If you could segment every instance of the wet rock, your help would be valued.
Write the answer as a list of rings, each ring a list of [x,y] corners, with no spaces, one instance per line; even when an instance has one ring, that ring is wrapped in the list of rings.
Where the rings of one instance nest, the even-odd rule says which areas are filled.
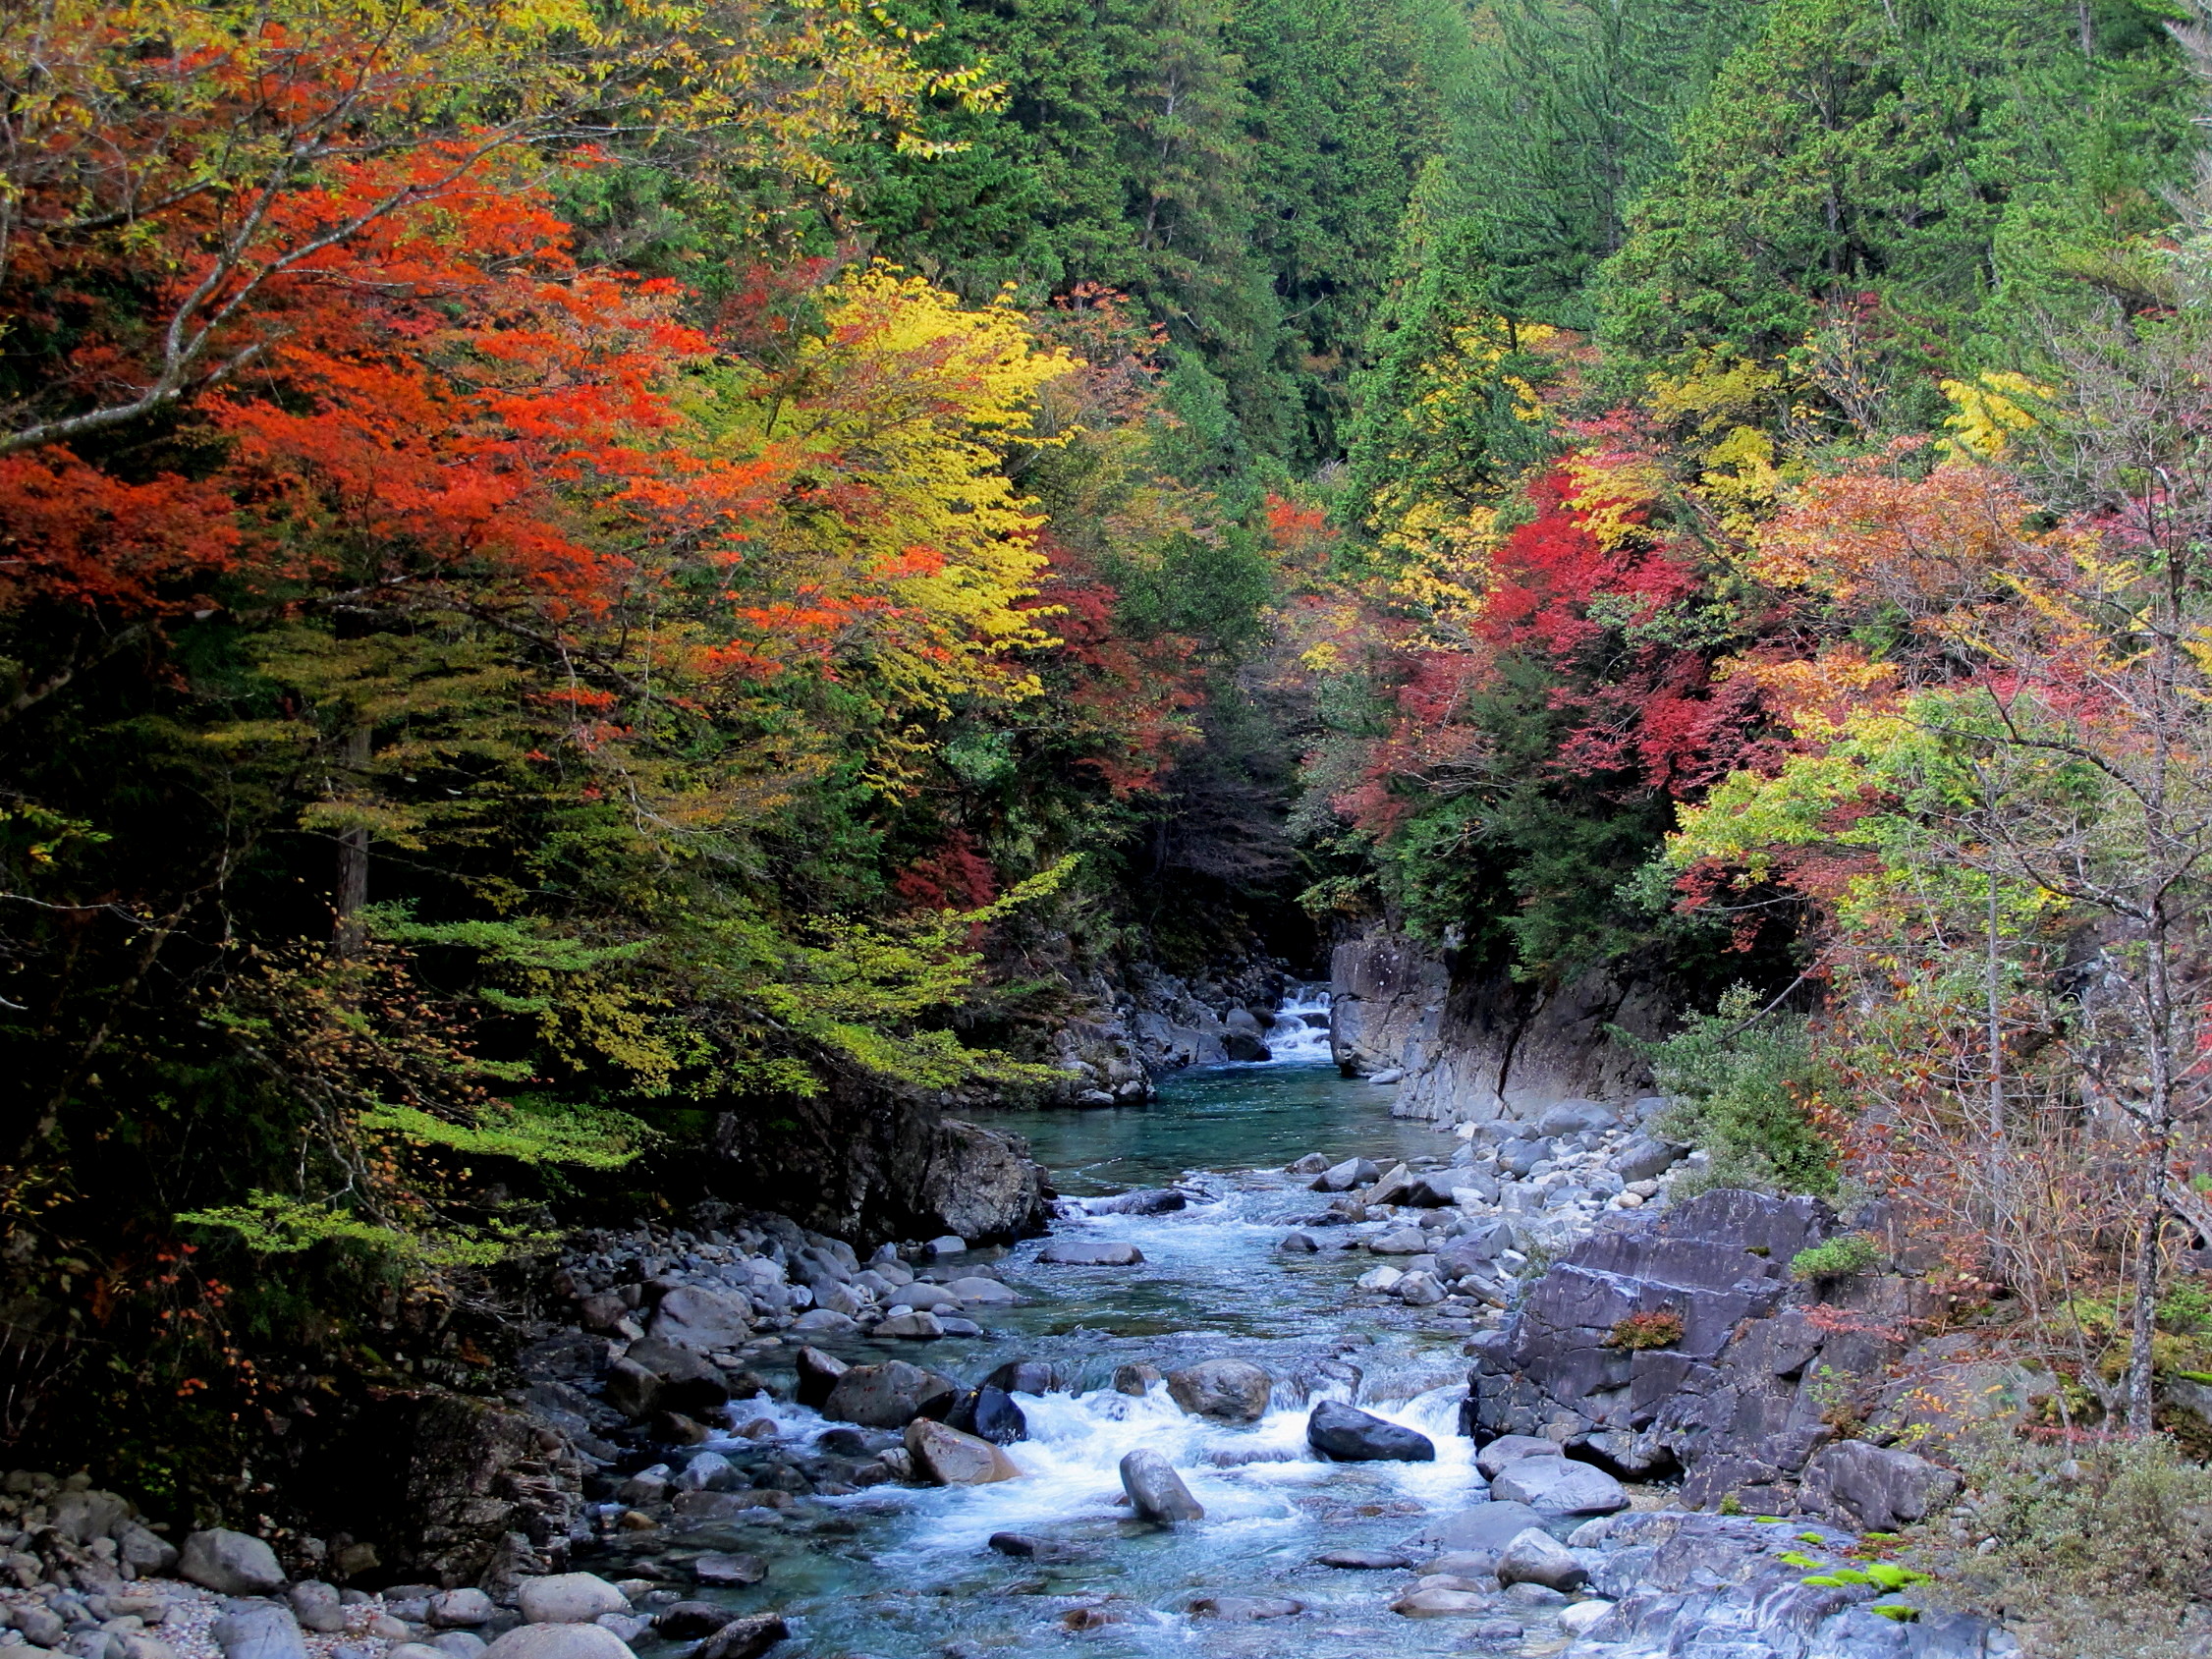
[[[1150,1387],[1162,1381],[1162,1373],[1147,1361],[1118,1365],[1113,1373],[1111,1385],[1115,1392],[1125,1395],[1140,1397],[1147,1393]]]
[[[917,1472],[939,1484],[950,1486],[974,1486],[1021,1478],[1023,1470],[996,1445],[928,1418],[916,1418],[906,1427],[905,1448],[913,1460]]]
[[[1589,1631],[1612,1612],[1614,1604],[1610,1601],[1601,1599],[1590,1599],[1561,1610],[1558,1617],[1561,1630],[1571,1636],[1579,1636]]]
[[[1471,1184],[1471,1178],[1463,1177],[1459,1171],[1425,1172],[1413,1178],[1408,1185],[1398,1202],[1418,1207],[1435,1208],[1450,1207],[1457,1202],[1455,1189]]]
[[[1068,1241],[1049,1244],[1039,1253],[1038,1260],[1045,1264],[1093,1266],[1129,1266],[1141,1264],[1145,1258],[1137,1245],[1122,1241]]]
[[[953,1427],[998,1446],[1010,1445],[1027,1438],[1027,1424],[1024,1414],[1005,1390],[987,1385],[963,1397],[946,1419]]]
[[[1404,1570],[1411,1565],[1410,1559],[1402,1552],[1379,1550],[1344,1549],[1324,1552],[1315,1558],[1315,1565],[1350,1571],[1381,1571]]]
[[[965,1305],[1014,1305],[1020,1301],[1019,1296],[1002,1282],[994,1279],[970,1276],[953,1280],[945,1286],[946,1291]]]
[[[1204,1518],[1204,1511],[1166,1457],[1148,1448],[1141,1448],[1125,1455],[1119,1465],[1120,1479],[1135,1513],[1143,1519],[1168,1526]]]
[[[1417,1543],[1441,1552],[1490,1557],[1491,1562],[1521,1530],[1541,1526],[1545,1518],[1529,1506],[1518,1502],[1493,1500],[1434,1521],[1418,1535]]]
[[[679,1602],[661,1611],[651,1621],[654,1631],[667,1640],[695,1640],[712,1634],[737,1618],[735,1610],[712,1603],[692,1600]]]
[[[1492,1611],[1494,1604],[1491,1598],[1478,1592],[1438,1587],[1414,1589],[1391,1603],[1391,1611],[1409,1618],[1468,1617]]]
[[[960,1298],[947,1287],[924,1283],[917,1283],[899,1289],[888,1305],[904,1305],[914,1311],[937,1311],[957,1308]]]
[[[1626,1183],[1634,1183],[1656,1178],[1687,1155],[1689,1148],[1640,1132],[1629,1140],[1609,1161],[1608,1167]]]
[[[902,1429],[917,1415],[937,1415],[949,1410],[961,1391],[955,1380],[897,1359],[882,1364],[850,1367],[837,1379],[821,1410],[825,1417],[874,1428]]]
[[[1081,1552],[1067,1543],[1031,1534],[1004,1531],[992,1534],[987,1541],[987,1547],[999,1554],[1021,1559],[1030,1559],[1042,1562],[1062,1562],[1079,1559]]]
[[[497,1637],[486,1650],[485,1659],[630,1659],[630,1648],[612,1632],[590,1623],[566,1623],[554,1625],[525,1624]]]
[[[1245,1360],[1225,1358],[1209,1360],[1169,1373],[1166,1379],[1170,1395],[1185,1411],[1228,1424],[1244,1424],[1257,1421],[1264,1414],[1271,1398],[1273,1381],[1268,1371]]]
[[[817,1348],[807,1346],[801,1348],[795,1357],[798,1378],[795,1395],[797,1403],[819,1410],[829,1400],[838,1379],[850,1369],[847,1363]]]
[[[644,1368],[658,1381],[651,1394],[650,1409],[700,1417],[717,1413],[730,1398],[728,1384],[721,1372],[696,1349],[654,1336],[632,1343],[623,1356],[623,1362]]]
[[[790,1632],[784,1619],[776,1613],[764,1613],[734,1620],[704,1641],[695,1659],[756,1659],[787,1638]]]
[[[1573,1551],[1539,1527],[1527,1527],[1514,1536],[1500,1554],[1495,1572],[1501,1584],[1534,1583],[1562,1593],[1585,1583],[1589,1575]]]
[[[1286,1253],[1297,1254],[1312,1254],[1318,1251],[1319,1245],[1311,1237],[1302,1232],[1292,1232],[1279,1241],[1278,1248]]]
[[[284,1587],[285,1576],[269,1544],[249,1535],[224,1528],[210,1528],[190,1533],[181,1552],[178,1571],[188,1580],[224,1595],[243,1596],[270,1594]]]
[[[1476,1466],[1485,1477],[1494,1479],[1507,1465],[1531,1457],[1560,1458],[1563,1454],[1558,1443],[1550,1439],[1524,1435],[1503,1435],[1485,1444],[1476,1455]]]
[[[307,1650],[299,1625],[288,1608],[271,1603],[243,1603],[235,1606],[213,1625],[210,1633],[223,1652],[225,1659],[307,1659]]]
[[[928,1310],[918,1310],[893,1316],[880,1321],[874,1329],[874,1335],[883,1338],[923,1341],[936,1340],[948,1334],[938,1315]]]
[[[701,1554],[692,1562],[691,1572],[698,1583],[715,1587],[745,1587],[759,1583],[767,1577],[767,1566],[763,1557],[748,1553],[718,1553]]]
[[[1411,1255],[1425,1253],[1428,1247],[1425,1236],[1419,1227],[1408,1226],[1390,1232],[1368,1241],[1366,1247],[1371,1253],[1385,1255]]]
[[[935,1213],[949,1234],[968,1241],[1027,1237],[1043,1231],[1047,1214],[1044,1171],[1030,1159],[1028,1144],[1021,1136],[949,1118],[941,1122],[919,1193],[921,1207]]]
[[[851,1315],[829,1308],[812,1308],[799,1315],[793,1322],[793,1330],[802,1334],[840,1335],[852,1333],[858,1329],[858,1322]]]
[[[428,1623],[439,1629],[476,1629],[489,1623],[497,1611],[489,1596],[481,1588],[465,1587],[445,1591],[431,1598],[426,1610]]]
[[[1346,1160],[1323,1171],[1312,1183],[1312,1190],[1328,1192],[1342,1192],[1375,1182],[1382,1172],[1371,1159],[1355,1158]]]
[[[1338,1462],[1367,1462],[1384,1461],[1434,1462],[1436,1454],[1434,1444],[1427,1436],[1336,1401],[1321,1401],[1312,1408],[1308,1417],[1307,1442],[1318,1454]]]
[[[706,1452],[691,1458],[675,1477],[673,1485],[682,1491],[730,1490],[747,1483],[727,1458],[718,1453]]]
[[[1034,1360],[1015,1360],[1000,1365],[987,1377],[985,1386],[1001,1389],[1010,1394],[1021,1393],[1040,1396],[1061,1390],[1064,1385],[1056,1368],[1050,1362]]]
[[[1227,1623],[1248,1623],[1296,1616],[1305,1609],[1302,1603],[1289,1598],[1243,1596],[1206,1596],[1194,1598],[1189,1605],[1189,1613],[1195,1618],[1211,1618]]]
[[[1398,1083],[1403,1079],[1405,1074],[1403,1069],[1394,1067],[1369,1074],[1365,1079],[1369,1084],[1377,1086],[1386,1086]]]
[[[9,1610],[9,1622],[34,1645],[47,1648],[58,1648],[67,1637],[68,1627],[64,1620],[50,1608],[36,1603],[22,1603]]]
[[[1297,1176],[1315,1176],[1324,1173],[1329,1167],[1326,1157],[1318,1153],[1308,1153],[1285,1167],[1285,1173]]]
[[[1521,1459],[1506,1465],[1492,1481],[1493,1499],[1526,1504],[1547,1517],[1611,1515],[1629,1507],[1629,1497],[1618,1480],[1593,1466],[1562,1458],[1538,1458]]]
[[[747,1339],[751,1331],[750,1300],[739,1294],[695,1286],[678,1286],[664,1294],[646,1329],[649,1338],[704,1353],[732,1349]]]
[[[1518,1180],[1526,1180],[1536,1164],[1550,1158],[1554,1149],[1552,1141],[1540,1138],[1510,1140],[1499,1148],[1499,1170]]]
[[[1446,1291],[1433,1274],[1423,1271],[1407,1273],[1393,1289],[1393,1293],[1405,1304],[1415,1307],[1432,1306],[1446,1300]]]
[[[1948,1505],[1961,1487],[1960,1476],[1913,1453],[1852,1439],[1831,1445],[1818,1454],[1805,1470],[1801,1500],[1809,1511],[1829,1513],[1868,1530],[1891,1530],[1922,1520]]]
[[[1378,1178],[1370,1190],[1363,1194],[1364,1201],[1371,1205],[1393,1204],[1405,1201],[1405,1195],[1410,1187],[1413,1179],[1409,1166],[1401,1161]]]
[[[629,1601],[614,1584],[593,1574],[574,1573],[522,1579],[517,1588],[517,1604],[525,1623],[535,1625],[586,1624],[605,1613],[628,1613]]]
[[[1172,1189],[1137,1189],[1111,1196],[1082,1200],[1082,1207],[1089,1215],[1124,1214],[1145,1216],[1181,1211],[1187,1207],[1188,1199],[1182,1191]]]
[[[1357,1288],[1364,1291],[1388,1294],[1407,1276],[1401,1269],[1385,1265],[1373,1269],[1359,1277],[1355,1282]]]

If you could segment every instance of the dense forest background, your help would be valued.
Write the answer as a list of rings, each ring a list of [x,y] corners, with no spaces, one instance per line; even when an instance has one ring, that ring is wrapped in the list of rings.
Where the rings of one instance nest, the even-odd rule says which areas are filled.
[[[2193,926],[2195,819],[2178,803],[2127,848],[2083,839],[2119,790],[2193,751],[2204,399],[2194,13],[2155,0],[988,0],[179,4],[63,1],[0,19],[0,1056],[14,1100],[0,1205],[11,1437],[124,1443],[146,1490],[222,1506],[221,1475],[323,1375],[459,1365],[453,1288],[569,1218],[648,1205],[716,1111],[773,1115],[825,1091],[1036,1087],[1039,1039],[1091,968],[1318,958],[1336,929],[1376,914],[1535,983],[1663,966],[1713,1034],[1808,982],[1862,1017],[1802,1055],[1677,1052],[1742,1178],[1822,1189],[1847,1152],[1868,1182],[1950,1179],[1967,1099],[2024,1144],[2092,1073],[2136,1106],[2152,1096],[2078,1017],[2084,937],[2110,945],[2116,1012],[2140,981],[2125,944]],[[2194,1004],[2158,991],[2168,1045],[2141,1176],[2067,1212],[2086,1261],[2122,1233],[2157,1288],[2161,1190],[2193,1096]],[[1953,1206],[2018,1255],[2029,1202],[2017,1190]],[[1852,1101],[1888,1102],[1882,1148],[1851,1152]],[[2147,637],[2171,659],[2146,701],[2128,678]]]

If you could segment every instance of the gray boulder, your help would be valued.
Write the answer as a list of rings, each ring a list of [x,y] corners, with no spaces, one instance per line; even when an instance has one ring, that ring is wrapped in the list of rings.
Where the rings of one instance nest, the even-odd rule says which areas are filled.
[[[1020,1297],[1001,1281],[981,1276],[969,1276],[951,1281],[944,1288],[965,1306],[996,1306],[1013,1305],[1019,1302]]]
[[[656,1380],[649,1392],[651,1410],[708,1416],[728,1403],[731,1394],[724,1376],[696,1347],[649,1336],[630,1345],[618,1366],[625,1363],[642,1368]],[[614,1367],[610,1367],[608,1388],[611,1402],[620,1410],[628,1409],[612,1398]]]
[[[752,1331],[750,1301],[741,1294],[693,1286],[680,1286],[668,1291],[662,1298],[646,1330],[650,1338],[700,1352],[726,1351],[745,1342]]]
[[[1202,1519],[1205,1512],[1166,1457],[1148,1448],[1141,1448],[1125,1455],[1119,1465],[1120,1480],[1136,1515],[1148,1521],[1168,1526]]]
[[[1564,1458],[1526,1458],[1506,1465],[1492,1481],[1492,1492],[1495,1499],[1524,1503],[1548,1518],[1607,1515],[1628,1508],[1630,1499],[1618,1480],[1591,1465]]]
[[[1455,1191],[1457,1188],[1472,1185],[1473,1178],[1448,1170],[1422,1173],[1412,1178],[1398,1202],[1418,1207],[1437,1208],[1449,1207],[1457,1202]]]
[[[1346,1160],[1323,1171],[1312,1183],[1312,1190],[1328,1192],[1343,1192],[1376,1181],[1380,1175],[1380,1168],[1370,1159],[1355,1158]]]
[[[852,1366],[838,1376],[823,1405],[821,1414],[832,1419],[879,1429],[902,1429],[916,1416],[948,1411],[962,1390],[955,1380],[897,1359],[878,1365]]]
[[[691,1565],[692,1575],[700,1584],[718,1587],[745,1587],[759,1583],[768,1576],[765,1559],[755,1554],[714,1552],[698,1556]]]
[[[1536,1164],[1550,1158],[1554,1150],[1554,1142],[1547,1138],[1512,1139],[1499,1148],[1499,1169],[1517,1180],[1526,1179]]]
[[[1547,1109],[1536,1122],[1536,1134],[1540,1137],[1560,1137],[1609,1130],[1619,1127],[1620,1119],[1615,1111],[1597,1102],[1586,1100],[1564,1100]]]
[[[1122,1241],[1069,1241],[1050,1244],[1039,1253],[1038,1260],[1046,1264],[1096,1266],[1129,1266],[1141,1264],[1145,1258],[1137,1245]]]
[[[752,1615],[734,1620],[705,1640],[698,1650],[697,1659],[756,1659],[789,1636],[788,1627],[781,1616],[772,1612]]]
[[[303,1628],[320,1633],[338,1633],[346,1629],[345,1609],[339,1592],[333,1585],[317,1580],[305,1580],[292,1586],[286,1598],[293,1614]]]
[[[1068,1386],[1051,1362],[1036,1360],[1008,1361],[995,1369],[985,1381],[985,1386],[1000,1389],[1010,1394],[1023,1393],[1039,1396],[1063,1390]]]
[[[797,1403],[819,1410],[828,1401],[837,1381],[850,1367],[843,1361],[817,1348],[806,1346],[800,1349],[796,1356],[797,1382],[795,1396]]]
[[[1372,1253],[1386,1255],[1411,1255],[1424,1253],[1427,1249],[1426,1238],[1418,1226],[1408,1226],[1390,1232],[1368,1241],[1366,1247]]]
[[[189,1534],[181,1552],[177,1572],[188,1580],[224,1595],[249,1596],[272,1594],[284,1586],[285,1576],[270,1546],[256,1537],[224,1528],[208,1528]]]
[[[532,1625],[587,1624],[606,1613],[628,1614],[629,1602],[620,1589],[606,1579],[585,1572],[523,1578],[518,1585],[517,1604],[525,1623]]]
[[[500,1635],[489,1646],[483,1659],[632,1659],[629,1647],[616,1634],[592,1623],[565,1623],[561,1624],[525,1624]]]
[[[179,1548],[141,1524],[134,1521],[125,1522],[116,1532],[119,1560],[128,1564],[141,1576],[166,1576],[176,1568],[180,1555]]]
[[[947,1335],[947,1328],[936,1313],[928,1310],[920,1310],[894,1315],[878,1322],[873,1331],[877,1337],[920,1341],[935,1340]]]
[[[1209,1360],[1169,1373],[1166,1379],[1170,1395],[1185,1411],[1231,1425],[1256,1422],[1264,1414],[1271,1400],[1273,1380],[1267,1371],[1247,1361],[1225,1358]]]
[[[1021,1478],[1023,1470],[996,1445],[927,1418],[917,1418],[906,1425],[905,1446],[918,1471],[941,1486],[974,1486]]]
[[[442,1629],[474,1629],[490,1623],[497,1610],[488,1595],[478,1587],[464,1587],[445,1591],[431,1598],[427,1610],[429,1624]]]
[[[1805,1469],[1800,1501],[1807,1510],[1832,1514],[1847,1522],[1870,1530],[1892,1530],[1922,1520],[1946,1507],[1961,1489],[1960,1476],[1915,1454],[1851,1439],[1822,1449]]]
[[[1406,1305],[1415,1307],[1432,1306],[1443,1301],[1446,1297],[1445,1289],[1435,1276],[1425,1271],[1413,1271],[1404,1275],[1393,1288],[1392,1293]]]
[[[1047,1215],[1044,1171],[1030,1159],[1028,1143],[1021,1136],[949,1118],[941,1121],[919,1192],[921,1207],[932,1212],[948,1234],[965,1242],[1028,1237],[1043,1231]]]
[[[1687,1156],[1689,1147],[1640,1132],[1631,1138],[1609,1161],[1608,1167],[1626,1183],[1654,1179]]]
[[[432,1637],[428,1645],[445,1655],[447,1659],[479,1659],[489,1646],[487,1640],[473,1630],[449,1629],[440,1631]]]
[[[1575,1590],[1587,1581],[1589,1575],[1573,1551],[1539,1527],[1528,1527],[1512,1537],[1499,1557],[1495,1572],[1501,1585],[1530,1582],[1560,1592]]]
[[[238,1604],[213,1624],[210,1633],[226,1659],[306,1659],[307,1651],[301,1628],[288,1608],[267,1602]]]
[[[1541,1527],[1545,1518],[1523,1503],[1493,1500],[1435,1521],[1411,1541],[1414,1547],[1449,1554],[1466,1556],[1492,1565],[1513,1537],[1528,1527]]]
[[[1485,1477],[1493,1479],[1509,1465],[1530,1457],[1560,1458],[1564,1455],[1558,1443],[1548,1438],[1524,1435],[1505,1435],[1488,1442],[1476,1453],[1476,1466]]]
[[[1336,1401],[1318,1402],[1308,1414],[1307,1444],[1324,1457],[1337,1462],[1370,1462],[1382,1461],[1434,1462],[1435,1445],[1427,1436]]]
[[[1181,1211],[1187,1207],[1188,1200],[1184,1193],[1173,1189],[1138,1189],[1116,1195],[1083,1200],[1082,1207],[1089,1214],[1119,1214],[1151,1215]]]

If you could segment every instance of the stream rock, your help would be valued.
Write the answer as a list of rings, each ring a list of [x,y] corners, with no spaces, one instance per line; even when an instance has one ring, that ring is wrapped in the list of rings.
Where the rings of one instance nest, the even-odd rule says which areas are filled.
[[[795,1397],[798,1404],[820,1410],[830,1398],[838,1379],[850,1369],[847,1363],[818,1349],[808,1346],[800,1349],[795,1358],[797,1377]]]
[[[1327,1192],[1343,1192],[1375,1182],[1381,1174],[1379,1167],[1370,1159],[1353,1158],[1326,1169],[1312,1183],[1311,1190]]]
[[[1575,1590],[1587,1581],[1589,1575],[1575,1553],[1539,1527],[1528,1527],[1514,1535],[1500,1554],[1495,1572],[1501,1586],[1529,1582],[1562,1592]]]
[[[1799,1496],[1806,1510],[1830,1514],[1867,1530],[1893,1530],[1919,1521],[1947,1506],[1962,1484],[1959,1475],[1908,1451],[1853,1440],[1829,1445],[1806,1467]]]
[[[1171,1464],[1158,1452],[1141,1447],[1124,1456],[1119,1465],[1120,1479],[1135,1513],[1141,1518],[1167,1526],[1203,1519],[1205,1512]]]
[[[697,1651],[696,1659],[756,1659],[787,1638],[790,1632],[784,1619],[776,1613],[762,1613],[735,1619],[705,1640]]]
[[[751,1333],[750,1301],[739,1295],[699,1287],[680,1286],[663,1294],[647,1328],[648,1338],[703,1353],[729,1350],[745,1342]]]
[[[209,1528],[191,1533],[185,1541],[178,1568],[180,1576],[219,1594],[234,1596],[267,1595],[282,1588],[286,1579],[272,1548],[259,1538],[225,1528]]]
[[[1181,1211],[1187,1207],[1188,1200],[1184,1192],[1171,1189],[1134,1190],[1114,1196],[1086,1199],[1080,1204],[1083,1211],[1091,1215],[1120,1214],[1146,1216]]]
[[[1491,1482],[1494,1499],[1526,1504],[1548,1518],[1608,1515],[1630,1507],[1628,1494],[1614,1477],[1590,1465],[1562,1458],[1525,1458],[1507,1465]]]
[[[897,1359],[877,1365],[853,1366],[838,1376],[822,1408],[823,1416],[877,1429],[901,1429],[919,1415],[938,1415],[949,1410],[961,1392],[960,1384],[948,1377]]]
[[[1010,1394],[1023,1393],[1039,1396],[1063,1390],[1066,1385],[1055,1367],[1047,1361],[1031,1360],[1017,1360],[1004,1363],[991,1372],[984,1386],[1001,1389]]]
[[[1039,1253],[1038,1260],[1046,1264],[1096,1266],[1128,1266],[1141,1264],[1145,1258],[1137,1245],[1122,1241],[1069,1241],[1050,1244]]]
[[[549,1625],[525,1624],[499,1636],[488,1647],[483,1659],[629,1659],[630,1649],[614,1632],[589,1623]]]
[[[521,1580],[517,1592],[517,1604],[525,1623],[536,1625],[587,1624],[608,1613],[628,1613],[629,1601],[615,1585],[593,1574],[576,1573]]]
[[[1317,1402],[1308,1415],[1307,1444],[1328,1459],[1341,1462],[1400,1461],[1434,1462],[1435,1445],[1427,1436],[1336,1401]]]
[[[1227,1424],[1240,1425],[1258,1421],[1269,1406],[1274,1382],[1270,1374],[1257,1365],[1244,1360],[1224,1358],[1209,1360],[1169,1373],[1166,1378],[1169,1394],[1184,1411]]]
[[[1023,1471],[998,1446],[929,1418],[917,1418],[906,1425],[905,1446],[919,1473],[943,1486],[974,1486],[1021,1478]]]
[[[963,1395],[946,1420],[955,1428],[996,1445],[1010,1445],[1027,1438],[1026,1417],[1005,1390],[987,1383],[982,1388]]]
[[[210,1633],[223,1652],[225,1659],[307,1659],[307,1650],[299,1625],[288,1608],[271,1603],[240,1603],[213,1624]]]

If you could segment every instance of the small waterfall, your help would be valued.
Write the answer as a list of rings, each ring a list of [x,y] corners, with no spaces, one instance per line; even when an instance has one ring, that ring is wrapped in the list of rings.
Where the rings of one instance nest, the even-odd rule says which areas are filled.
[[[1331,1062],[1330,1023],[1331,993],[1326,982],[1310,982],[1291,986],[1274,1012],[1275,1023],[1263,1035],[1272,1056],[1266,1065],[1311,1065]]]

